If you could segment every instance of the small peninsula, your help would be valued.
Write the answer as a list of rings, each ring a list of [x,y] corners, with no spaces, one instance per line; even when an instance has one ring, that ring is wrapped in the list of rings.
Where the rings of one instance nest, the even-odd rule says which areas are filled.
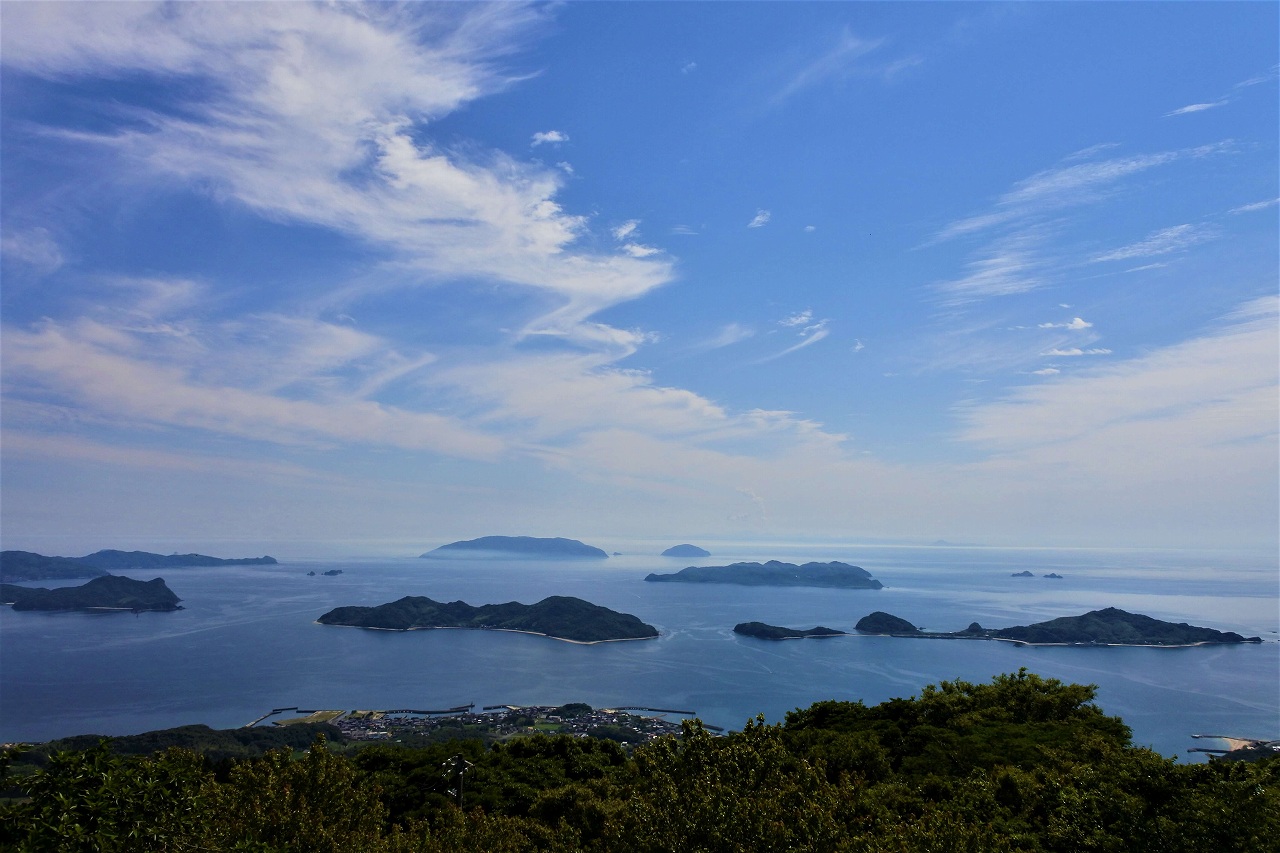
[[[551,596],[531,605],[513,602],[472,606],[460,601],[446,603],[419,596],[407,596],[396,601],[372,607],[350,606],[336,608],[318,618],[320,624],[349,626],[402,631],[439,628],[462,628],[511,631],[543,635],[552,638],[587,644],[618,640],[648,639],[658,636],[658,630],[630,614],[620,613],[575,597]]]
[[[1062,617],[1030,625],[988,630],[975,622],[961,632],[926,632],[891,614],[875,612],[858,621],[854,629],[865,634],[936,639],[979,639],[1002,640],[1028,645],[1119,645],[1173,647],[1212,644],[1261,643],[1260,637],[1246,638],[1236,633],[1164,621],[1114,608],[1106,608],[1076,616]]]
[[[22,587],[10,584],[0,584],[0,602],[12,605],[15,611],[125,610],[134,612],[149,611],[167,612],[183,609],[178,603],[180,599],[166,585],[163,579],[157,578],[150,581],[142,581],[120,576],[109,575],[95,578],[80,586],[50,589]]]
[[[459,541],[441,546],[421,555],[420,558],[456,558],[460,557],[479,558],[572,559],[607,559],[608,555],[604,550],[585,544],[578,540],[557,537],[545,538],[522,536],[487,536],[476,539]]]
[[[690,544],[682,544],[674,546],[663,551],[660,556],[678,558],[702,558],[711,556],[710,552],[700,547]]]
[[[765,563],[741,562],[723,566],[687,567],[673,574],[649,574],[644,580],[651,582],[710,583],[766,586],[811,587],[853,589],[880,589],[884,585],[860,567],[836,561],[826,563],[812,562],[799,565],[772,560]]]
[[[821,626],[806,630],[781,627],[758,622],[747,622],[736,625],[733,629],[735,633],[760,639],[775,640],[845,636],[848,632],[839,631]]]

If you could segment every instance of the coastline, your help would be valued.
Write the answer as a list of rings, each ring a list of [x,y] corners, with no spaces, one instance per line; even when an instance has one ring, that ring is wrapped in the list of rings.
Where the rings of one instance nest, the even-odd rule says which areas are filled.
[[[1246,641],[1234,642],[1204,641],[1180,644],[1067,642],[1055,643],[1033,642],[1001,637],[930,634],[880,633],[856,632],[855,636],[876,637],[889,637],[903,639],[944,640],[970,640],[1004,642],[1022,646],[1041,647],[1127,648],[1141,648],[1174,649],[1214,646],[1258,645],[1263,643]]]
[[[615,638],[587,641],[575,640],[539,632],[525,630],[487,627],[445,626],[418,626],[407,628],[389,628],[373,626],[345,625],[336,625],[313,620],[313,624],[324,625],[328,627],[348,627],[382,631],[399,632],[430,630],[452,630],[485,631],[516,633],[530,635],[578,645],[593,645],[603,643],[652,640],[658,639],[659,634],[652,637],[633,637]]]

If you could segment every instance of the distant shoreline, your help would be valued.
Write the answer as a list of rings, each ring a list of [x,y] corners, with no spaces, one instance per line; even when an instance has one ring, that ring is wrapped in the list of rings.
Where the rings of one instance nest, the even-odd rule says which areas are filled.
[[[379,631],[402,632],[428,630],[451,630],[504,632],[530,635],[578,645],[593,645],[603,643],[652,640],[659,637],[634,637],[605,639],[590,641],[580,641],[538,632],[516,629],[481,627],[449,626],[418,626],[407,628],[393,628],[325,623],[314,620],[313,624],[325,625],[327,627],[348,627]]]

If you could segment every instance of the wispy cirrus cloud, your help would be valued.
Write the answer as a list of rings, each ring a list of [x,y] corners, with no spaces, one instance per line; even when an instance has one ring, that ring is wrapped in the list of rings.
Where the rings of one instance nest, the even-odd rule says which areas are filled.
[[[997,199],[993,210],[960,219],[945,226],[935,236],[934,241],[944,241],[989,230],[999,226],[1014,226],[1056,211],[1089,203],[1101,198],[1120,181],[1143,172],[1181,160],[1210,156],[1224,150],[1225,144],[1214,144],[1179,150],[1079,162],[1080,155],[1100,153],[1113,146],[1097,146],[1071,156],[1058,165],[1022,179]]]
[[[769,222],[771,218],[771,211],[764,209],[759,209],[751,221],[747,225],[748,228],[758,228],[763,226]]]
[[[65,261],[62,251],[47,228],[36,227],[7,233],[0,240],[0,250],[5,260],[19,262],[40,275],[46,275],[59,269]]]
[[[714,336],[705,340],[695,348],[701,350],[711,350],[730,346],[753,337],[756,333],[753,328],[735,322],[727,324]]]
[[[1247,204],[1231,209],[1228,213],[1235,214],[1257,212],[1280,204],[1280,197],[1271,199]]]
[[[1200,112],[1223,106],[1229,103],[1229,99],[1221,99],[1216,101],[1190,104],[1165,113],[1166,117],[1182,115]]]
[[[1241,95],[1241,90],[1246,88],[1273,80],[1276,76],[1276,68],[1273,67],[1268,74],[1255,76],[1235,84],[1229,92],[1218,99],[1213,101],[1192,103],[1165,113],[1165,117],[1171,117],[1197,113],[1228,105]]]
[[[885,58],[881,50],[888,42],[883,38],[863,38],[845,26],[815,57],[813,52],[796,58],[781,67],[777,73],[778,81],[768,99],[768,105],[776,106],[806,91],[829,84],[843,82],[855,77],[877,78],[888,81],[905,71],[923,63],[923,58],[914,54]],[[878,61],[868,61],[869,56],[878,52],[882,58]]]
[[[1218,234],[1216,229],[1202,225],[1183,224],[1156,231],[1140,241],[1095,256],[1092,261],[1101,262],[1150,257],[1184,251],[1194,246],[1216,238]]]
[[[830,332],[828,327],[830,320],[826,319],[814,320],[812,309],[806,309],[783,318],[776,323],[783,328],[798,330],[796,334],[800,338],[799,342],[778,352],[757,360],[757,364],[775,360],[810,346],[826,338]]]
[[[638,296],[671,280],[670,262],[631,253],[601,254],[576,245],[588,226],[585,217],[566,212],[555,199],[565,173],[495,152],[464,153],[434,144],[426,132],[434,120],[510,84],[496,61],[543,19],[535,7],[399,8],[269,4],[239,7],[230,15],[202,3],[177,6],[98,6],[72,17],[35,6],[8,14],[6,32],[24,35],[4,40],[5,63],[31,74],[61,78],[78,75],[185,74],[209,83],[177,113],[151,113],[143,130],[136,122],[113,133],[79,133],[76,139],[116,153],[118,166],[137,180],[212,184],[224,195],[267,217],[319,226],[374,245],[429,279],[444,277],[503,282],[544,291],[562,302],[559,308],[529,322],[527,332],[554,331],[571,340],[576,325],[603,308]],[[568,135],[555,129],[534,135],[534,145],[562,143]]]
[[[1112,350],[1105,348],[1098,348],[1082,349],[1078,347],[1060,348],[1056,347],[1040,354],[1047,357],[1073,357],[1107,355],[1112,354]]]
[[[1030,229],[999,238],[966,264],[964,275],[959,278],[934,284],[933,288],[941,297],[945,304],[956,306],[993,297],[1007,296],[1026,292],[1039,287],[1042,281],[1040,272],[1043,262],[1039,253],[1044,235],[1038,230]]]

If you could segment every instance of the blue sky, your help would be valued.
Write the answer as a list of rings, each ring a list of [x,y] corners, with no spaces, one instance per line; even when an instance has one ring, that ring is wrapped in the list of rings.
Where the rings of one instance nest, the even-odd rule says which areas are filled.
[[[392,553],[485,534],[565,535],[598,543],[810,539],[1100,547],[1278,547],[1277,71],[1280,10],[1275,4],[653,3],[323,5],[9,3],[1,6],[3,547],[73,555],[102,547]]]

